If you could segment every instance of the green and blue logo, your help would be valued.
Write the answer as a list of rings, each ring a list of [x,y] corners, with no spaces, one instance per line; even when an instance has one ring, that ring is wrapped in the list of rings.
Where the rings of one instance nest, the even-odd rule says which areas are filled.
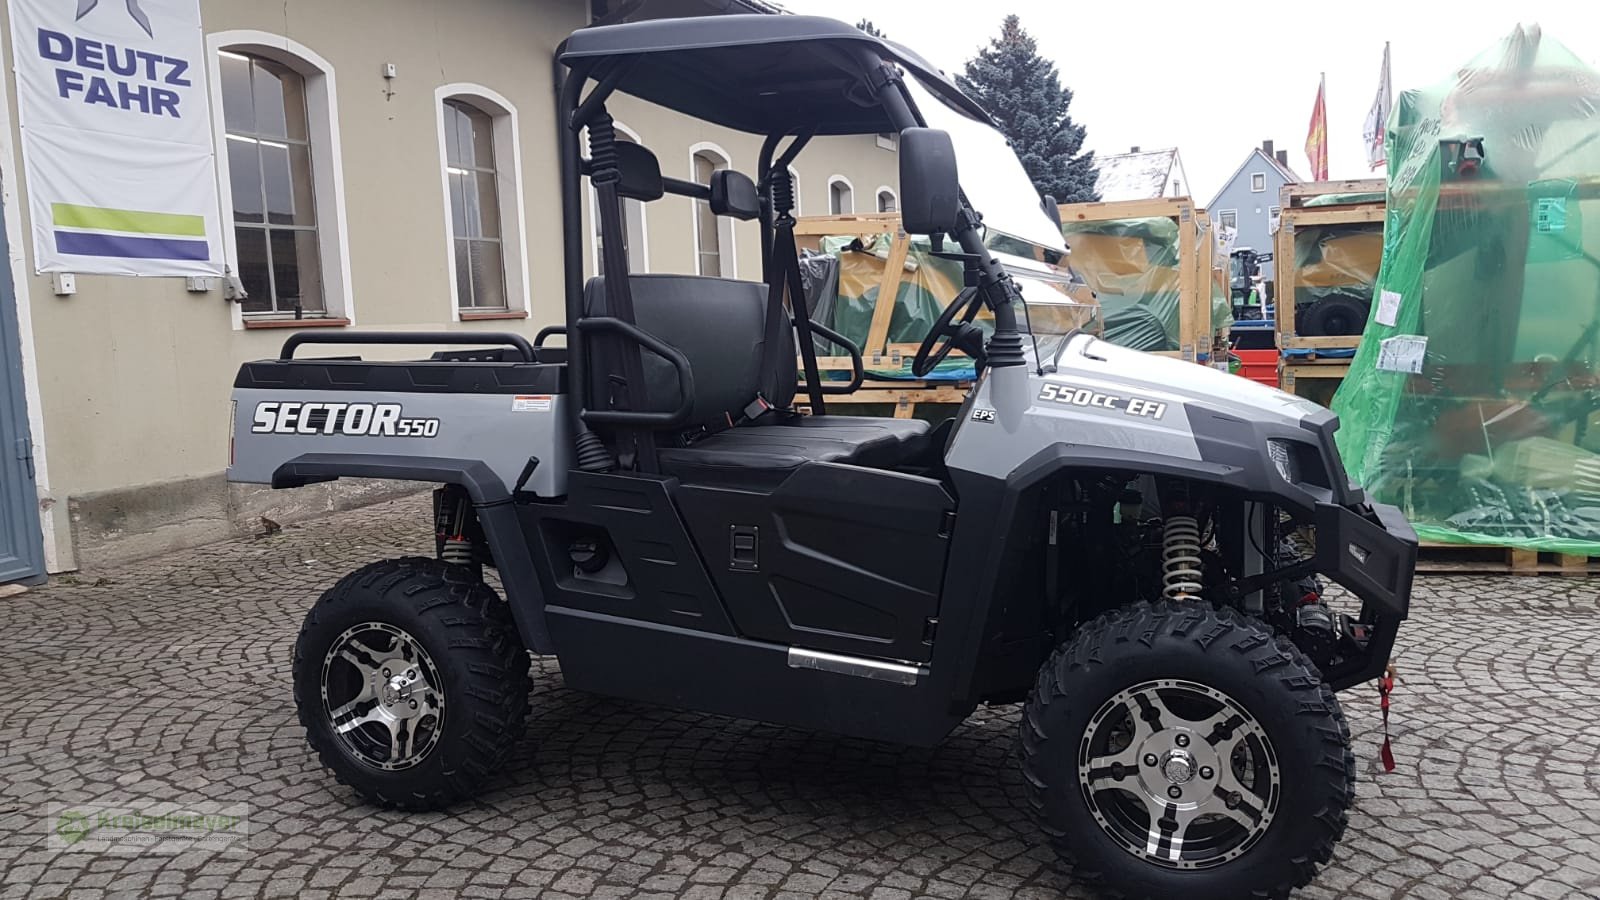
[[[61,837],[68,846],[78,843],[95,829],[91,817],[80,811],[69,810],[61,813],[58,818],[55,829],[57,835]]]
[[[205,261],[210,258],[203,216],[117,209],[54,202],[51,206],[57,252],[64,254],[108,257]]]

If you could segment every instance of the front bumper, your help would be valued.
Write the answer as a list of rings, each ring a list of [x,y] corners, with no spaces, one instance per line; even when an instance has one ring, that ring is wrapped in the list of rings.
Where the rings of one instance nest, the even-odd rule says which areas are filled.
[[[1389,661],[1399,624],[1408,614],[1418,546],[1417,535],[1395,506],[1366,502],[1349,507],[1319,502],[1315,508],[1316,542],[1316,570],[1352,592],[1363,600],[1360,621],[1371,630],[1365,638],[1365,652],[1324,675],[1335,690],[1341,690],[1382,675]]]

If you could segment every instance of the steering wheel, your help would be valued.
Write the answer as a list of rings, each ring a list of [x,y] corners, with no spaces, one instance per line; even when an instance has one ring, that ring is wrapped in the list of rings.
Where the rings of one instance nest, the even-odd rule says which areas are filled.
[[[953,349],[959,349],[976,360],[981,366],[984,353],[982,348],[983,332],[972,323],[984,304],[982,295],[977,288],[969,287],[963,290],[942,312],[923,340],[912,363],[912,374],[917,377],[924,377],[943,361]]]

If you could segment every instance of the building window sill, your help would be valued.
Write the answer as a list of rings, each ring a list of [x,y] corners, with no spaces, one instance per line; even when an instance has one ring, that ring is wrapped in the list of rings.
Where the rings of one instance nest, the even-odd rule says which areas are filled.
[[[329,327],[345,327],[351,324],[349,319],[345,318],[272,319],[252,319],[246,318],[243,323],[245,329],[304,328]]]
[[[528,313],[524,310],[473,311],[461,310],[459,314],[461,321],[511,320],[528,318]]]

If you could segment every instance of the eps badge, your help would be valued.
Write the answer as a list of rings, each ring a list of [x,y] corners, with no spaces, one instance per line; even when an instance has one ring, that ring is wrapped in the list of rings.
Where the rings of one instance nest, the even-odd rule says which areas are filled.
[[[995,410],[990,408],[975,408],[972,415],[974,421],[987,422],[994,423],[996,414]]]

